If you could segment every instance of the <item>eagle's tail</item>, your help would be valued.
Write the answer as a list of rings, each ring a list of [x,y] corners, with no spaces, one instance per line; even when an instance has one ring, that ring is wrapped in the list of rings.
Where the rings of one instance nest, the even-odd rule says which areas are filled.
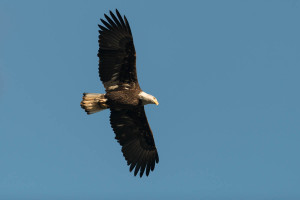
[[[83,109],[88,113],[86,114],[92,114],[106,109],[109,108],[107,104],[106,105],[107,99],[105,98],[105,94],[89,93],[83,93],[83,97],[82,100],[80,104]]]

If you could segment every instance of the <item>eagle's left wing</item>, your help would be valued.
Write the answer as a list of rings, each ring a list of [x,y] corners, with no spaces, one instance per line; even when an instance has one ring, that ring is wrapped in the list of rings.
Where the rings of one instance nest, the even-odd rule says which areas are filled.
[[[99,25],[100,28],[99,33],[99,49],[98,53],[99,61],[99,74],[100,78],[104,85],[106,91],[109,91],[117,89],[119,90],[125,87],[128,88],[139,88],[136,69],[136,54],[131,31],[129,24],[125,16],[124,17],[124,21],[117,9],[116,11],[117,17],[110,11],[111,17],[105,15],[106,20],[100,19],[104,26]]]
[[[116,135],[115,139],[116,138],[122,147],[122,151],[128,165],[130,165],[130,172],[135,168],[134,175],[136,175],[140,170],[140,176],[141,178],[146,168],[146,174],[148,177],[150,170],[154,171],[155,163],[159,163],[159,159],[153,136],[152,132],[147,120],[143,105],[131,110],[127,109],[111,109],[110,123]]]

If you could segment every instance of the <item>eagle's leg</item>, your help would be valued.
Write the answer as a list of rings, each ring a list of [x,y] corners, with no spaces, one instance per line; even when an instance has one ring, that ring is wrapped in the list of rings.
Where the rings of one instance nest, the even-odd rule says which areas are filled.
[[[103,104],[107,102],[107,101],[106,97],[105,99],[99,99],[99,103],[102,103]]]
[[[106,104],[107,100],[105,96],[105,94],[89,93],[84,93],[83,96],[81,103],[81,107],[88,113],[86,114],[92,114],[103,110],[108,108],[110,107]]]
[[[105,99],[103,98],[104,99],[100,99],[99,98],[98,103],[101,108],[106,109],[108,108],[108,105],[106,104],[107,100],[105,97]]]

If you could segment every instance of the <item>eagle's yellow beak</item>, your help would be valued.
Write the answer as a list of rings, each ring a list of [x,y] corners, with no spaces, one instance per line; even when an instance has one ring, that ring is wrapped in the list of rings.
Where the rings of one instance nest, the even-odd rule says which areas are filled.
[[[157,100],[156,98],[154,101],[154,102],[156,105],[160,105],[159,104]]]

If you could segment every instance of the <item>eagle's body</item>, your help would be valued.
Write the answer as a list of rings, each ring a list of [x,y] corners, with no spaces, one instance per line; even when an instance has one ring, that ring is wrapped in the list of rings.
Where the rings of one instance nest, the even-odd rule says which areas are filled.
[[[141,105],[142,102],[140,101],[139,96],[138,96],[141,91],[141,90],[130,89],[130,90],[115,91],[109,92],[106,94],[106,98],[108,99],[107,105],[108,104],[110,108],[129,108],[133,107],[134,108],[136,106]]]
[[[142,91],[138,82],[136,70],[136,55],[132,35],[129,24],[124,15],[124,21],[117,9],[116,11],[117,17],[110,11],[111,18],[105,15],[107,21],[101,20],[105,27],[99,24],[99,49],[98,53],[99,61],[99,74],[105,88],[107,94],[89,93],[84,93],[81,105],[89,115],[105,109],[110,109],[111,113],[110,118],[111,125],[116,135],[116,138],[122,147],[122,151],[128,165],[130,165],[130,171],[134,169],[134,176],[140,171],[141,178],[145,170],[148,177],[150,170],[153,171],[156,163],[158,163],[159,159],[152,132],[148,123],[143,105],[150,104],[154,104],[158,105],[156,98]]]

